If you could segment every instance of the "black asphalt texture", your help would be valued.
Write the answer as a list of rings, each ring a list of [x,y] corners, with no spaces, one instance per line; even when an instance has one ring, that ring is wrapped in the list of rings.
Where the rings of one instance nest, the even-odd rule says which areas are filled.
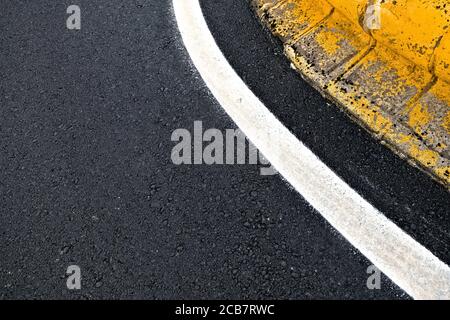
[[[1,94],[0,107],[0,299],[106,299],[297,299],[301,298],[362,299],[404,299],[409,297],[383,276],[381,291],[366,288],[368,261],[344,239],[298,194],[278,176],[260,176],[258,165],[174,165],[170,157],[173,145],[170,134],[179,127],[192,130],[194,121],[202,121],[205,128],[229,129],[235,126],[210,94],[192,64],[180,40],[170,1],[129,0],[76,0],[82,11],[81,31],[66,30],[66,9],[73,1],[0,1]],[[322,98],[289,69],[278,44],[259,25],[245,0],[203,1],[205,14],[220,46],[238,72],[262,100],[328,164],[378,206],[402,215],[407,202],[411,211],[403,220],[417,221],[423,212],[444,219],[440,206],[447,194],[417,170],[406,165],[375,142],[333,106],[328,106]],[[66,268],[73,264],[81,266],[82,289],[71,291],[66,288]],[[415,226],[418,237],[427,225],[419,221]],[[423,196],[414,197],[412,191],[422,190]]]
[[[202,0],[203,10],[211,31],[227,59],[250,88],[278,118],[288,128],[324,162],[348,183],[353,188],[405,231],[446,263],[450,265],[450,195],[446,189],[423,172],[413,167],[389,150],[358,125],[352,122],[347,115],[320,95],[302,79],[297,72],[291,69],[289,62],[283,54],[282,45],[258,21],[247,0],[213,1]]]

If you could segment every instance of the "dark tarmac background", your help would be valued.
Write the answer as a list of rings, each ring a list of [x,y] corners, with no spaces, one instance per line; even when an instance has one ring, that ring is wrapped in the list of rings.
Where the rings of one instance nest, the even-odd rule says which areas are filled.
[[[1,50],[0,177],[0,299],[47,298],[192,299],[407,298],[405,294],[383,276],[381,290],[368,290],[366,284],[369,262],[324,221],[322,217],[278,176],[261,176],[256,165],[215,166],[197,165],[173,165],[169,156],[175,143],[169,140],[173,131],[181,127],[192,131],[194,121],[202,121],[204,128],[230,129],[235,127],[205,87],[182,45],[169,1],[97,1],[77,0],[82,16],[81,31],[66,30],[66,8],[73,3],[42,0],[30,1],[0,1]],[[225,54],[255,92],[271,108],[302,103],[303,118],[312,120],[314,103],[320,104],[318,117],[332,117],[342,124],[344,131],[332,131],[339,127],[320,127],[307,131],[309,124],[295,123],[296,128],[323,150],[319,156],[336,171],[364,191],[373,185],[371,202],[387,203],[396,211],[402,203],[393,199],[395,192],[389,181],[380,189],[365,170],[387,171],[387,165],[394,165],[396,176],[419,181],[429,188],[428,202],[413,205],[413,209],[425,207],[435,198],[434,212],[441,217],[439,202],[446,193],[414,168],[405,165],[373,141],[367,147],[388,155],[374,163],[359,166],[348,153],[339,168],[336,158],[345,154],[335,150],[337,142],[326,138],[356,134],[352,140],[371,139],[333,106],[327,106],[323,99],[289,69],[277,46],[261,28],[244,1],[203,1],[206,17]],[[66,287],[66,268],[73,264],[81,266],[82,290],[70,292]],[[276,79],[272,94],[260,79],[274,77],[273,68],[285,71],[286,79]],[[258,70],[264,61],[257,58],[262,53],[275,64],[263,73]],[[280,92],[280,86],[287,80],[292,81],[296,91]],[[253,34],[254,41],[245,45],[236,43]]]

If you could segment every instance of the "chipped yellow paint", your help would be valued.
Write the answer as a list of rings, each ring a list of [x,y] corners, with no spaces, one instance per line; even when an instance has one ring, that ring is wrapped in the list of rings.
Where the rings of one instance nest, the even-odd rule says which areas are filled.
[[[396,135],[398,136],[392,141],[396,141],[401,144],[410,144],[414,143],[413,138],[413,136],[402,133]],[[391,133],[395,131],[393,129],[392,131],[386,132],[386,136]]]
[[[410,109],[399,119],[404,123],[408,124],[412,131],[430,148],[442,154],[444,158],[449,158],[450,152],[449,146],[450,140],[450,135],[445,125],[447,115],[450,111],[450,84],[444,81],[438,80],[428,91],[423,93],[419,99],[411,104]]]
[[[450,4],[448,0],[387,0],[383,1],[377,0],[327,0],[331,5],[346,16],[350,21],[364,29],[363,21],[368,6],[377,4],[379,8],[380,29],[366,30],[379,42],[418,65],[431,70],[436,66],[436,72],[444,79],[450,82],[450,35],[448,31],[450,27]]]
[[[307,73],[310,78],[319,86],[325,86],[329,81],[338,76],[348,69],[347,65],[351,64],[355,56],[361,52],[365,52],[371,45],[371,39],[369,35],[360,33],[358,27],[343,18],[342,13],[335,12],[313,30],[302,37],[301,40],[294,43],[285,45],[285,51],[296,67]],[[313,46],[314,50],[310,50]]]
[[[411,143],[409,151],[414,159],[424,164],[428,167],[435,167],[438,161],[439,157],[437,153],[431,150],[427,149],[421,149],[416,145]]]
[[[426,144],[431,145],[436,144],[436,140],[434,136],[426,134],[428,125],[434,120],[433,114],[430,113],[428,105],[423,103],[418,102],[413,105],[408,115],[407,121],[410,128],[417,134],[422,137],[422,138]],[[447,145],[441,142],[441,148],[439,149],[447,148]]]
[[[365,126],[369,128],[379,136],[384,135],[386,131],[394,125],[388,117],[384,116],[382,110],[378,106],[371,104],[367,98],[361,97],[356,97],[335,83],[330,83],[326,90],[338,102],[347,105],[346,110],[348,111]]]
[[[450,133],[450,111],[448,112],[447,112],[445,117],[444,118],[442,122],[442,127],[446,130],[449,135]]]
[[[436,75],[441,78],[450,81],[450,31],[447,32],[443,37],[440,42],[440,46],[436,49],[434,65]],[[446,9],[450,11],[450,2]],[[450,91],[449,94],[450,97]]]
[[[316,37],[316,41],[319,43],[323,44],[322,47],[324,50],[328,55],[332,55],[336,54],[340,47],[339,45],[339,41],[342,41],[342,37],[338,34],[334,32],[330,31],[326,31],[328,32],[322,32],[317,34]]]
[[[285,46],[285,52],[295,68],[316,88],[339,105],[361,124],[373,133],[395,152],[423,169],[449,188],[450,146],[450,30],[450,3],[445,0],[265,0],[252,0],[259,15],[273,33],[281,38]],[[372,4],[379,4],[381,9],[381,29],[368,31],[364,24],[366,11]]]
[[[433,118],[431,114],[429,113],[428,108],[427,106],[419,103],[417,103],[412,109],[410,113],[409,114],[409,119],[408,124],[414,129],[418,128],[422,128],[431,122]]]
[[[435,169],[434,172],[436,175],[437,176],[442,177],[443,180],[447,185],[450,184],[450,166],[443,166]]]
[[[333,8],[324,0],[306,1],[279,1],[267,9],[267,2],[263,2],[266,6],[265,14],[269,23],[271,24],[273,33],[278,36],[286,43],[291,42],[295,42],[295,39],[309,31],[324,19],[331,13]]]
[[[448,8],[445,7],[449,5],[448,0],[390,0],[381,2],[381,29],[371,31],[374,38],[396,52],[409,59],[416,64],[429,69],[435,48],[450,25]]]
[[[353,1],[345,0],[327,0],[333,7],[341,13],[351,22],[357,25],[361,16],[365,10],[367,5],[367,0],[351,0]]]

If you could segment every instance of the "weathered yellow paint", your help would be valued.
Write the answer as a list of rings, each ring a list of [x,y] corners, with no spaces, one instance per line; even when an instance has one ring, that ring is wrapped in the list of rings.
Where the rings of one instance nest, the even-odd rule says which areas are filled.
[[[363,23],[366,12],[368,6],[378,4],[380,9],[381,28],[377,30],[366,30],[379,42],[418,65],[433,71],[434,63],[437,62],[440,76],[450,82],[450,36],[448,32],[450,25],[450,5],[449,0],[327,0],[331,5],[346,16],[350,21],[364,29]],[[439,50],[434,57],[436,46]]]
[[[293,42],[314,27],[330,14],[333,8],[324,0],[317,0],[313,1],[280,1],[266,10],[265,13],[269,22],[272,26],[273,33],[278,36],[286,43]]]
[[[351,93],[350,94],[340,86],[335,83],[331,83],[327,88],[327,92],[340,103],[346,105],[346,110],[349,112],[362,124],[380,137],[384,135],[393,126],[393,122],[384,113],[381,108],[371,103],[367,98],[359,96],[357,97]]]
[[[442,122],[442,126],[446,131],[449,135],[450,133],[450,111],[448,111],[445,116]]]
[[[436,49],[434,66],[436,75],[441,78],[447,80],[450,84],[450,31],[447,32],[443,37],[440,42],[440,46]],[[447,7],[450,13],[450,2]]]
[[[414,129],[423,127],[427,125],[431,122],[433,118],[431,114],[429,113],[427,105],[423,105],[419,103],[417,103],[412,109],[410,113],[409,114],[409,119],[408,123],[410,127]]]
[[[371,38],[366,34],[359,32],[359,28],[352,23],[345,20],[339,12],[334,12],[330,17],[321,23],[313,30],[303,36],[301,40],[294,43],[285,45],[285,51],[288,56],[296,67],[303,72],[308,74],[315,84],[321,87],[326,86],[333,79],[337,77],[348,69],[347,66],[359,52],[363,52],[369,48],[371,44]]]
[[[409,152],[410,152],[413,158],[429,167],[435,167],[437,163],[438,159],[438,157],[437,153],[431,150],[427,149],[421,149],[416,145],[411,143]]]
[[[434,171],[435,175],[439,177],[442,177],[442,179],[447,185],[450,184],[450,166],[443,166],[436,168]]]
[[[381,30],[373,30],[372,34],[379,42],[424,68],[429,68],[432,62],[432,59],[435,48],[450,25],[449,19],[450,15],[446,6],[449,5],[448,0],[397,0],[393,1],[384,1],[381,5]]]
[[[322,48],[323,48],[327,55],[332,55],[336,54],[340,47],[339,45],[339,41],[342,41],[342,37],[338,34],[330,30],[331,31],[322,32],[317,34],[316,39],[317,42],[323,44]]]
[[[360,18],[365,11],[367,4],[367,0],[327,0],[333,7],[341,13],[352,23],[356,25],[360,24]]]
[[[361,124],[392,149],[429,173],[446,186],[450,188],[450,65],[450,54],[449,17],[450,3],[446,0],[320,0],[253,0],[260,16],[274,33],[283,40],[286,54],[298,71],[316,88],[339,105]],[[367,30],[364,25],[364,15],[368,7],[377,2],[381,7],[381,30]]]
[[[435,84],[416,101],[411,106],[407,113],[399,119],[408,124],[412,131],[428,146],[432,149],[438,152],[447,158],[450,153],[449,145],[450,141],[449,137],[450,133],[446,125],[448,115],[450,111],[450,84],[444,81],[438,80]]]
[[[421,69],[416,68],[408,60],[397,56],[391,51],[379,46],[378,46],[362,59],[342,76],[334,81],[334,85],[342,89],[337,92],[330,92],[334,96],[344,96],[352,108],[358,108],[363,110],[369,107],[376,107],[391,116],[402,111],[407,105],[408,101],[415,97],[420,92],[420,88],[424,87],[432,80],[432,75]],[[396,61],[395,66],[390,62],[394,60]]]

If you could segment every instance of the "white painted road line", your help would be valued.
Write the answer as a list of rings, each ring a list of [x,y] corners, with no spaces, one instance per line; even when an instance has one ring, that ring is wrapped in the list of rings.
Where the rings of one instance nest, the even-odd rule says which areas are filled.
[[[359,195],[322,162],[287,129],[259,100],[250,90],[229,64],[218,47],[206,23],[198,0],[173,0],[176,21],[185,46],[193,62],[209,89],[230,117],[287,181],[336,229],[355,247],[409,295],[416,299],[450,299],[450,268],[408,235]]]

